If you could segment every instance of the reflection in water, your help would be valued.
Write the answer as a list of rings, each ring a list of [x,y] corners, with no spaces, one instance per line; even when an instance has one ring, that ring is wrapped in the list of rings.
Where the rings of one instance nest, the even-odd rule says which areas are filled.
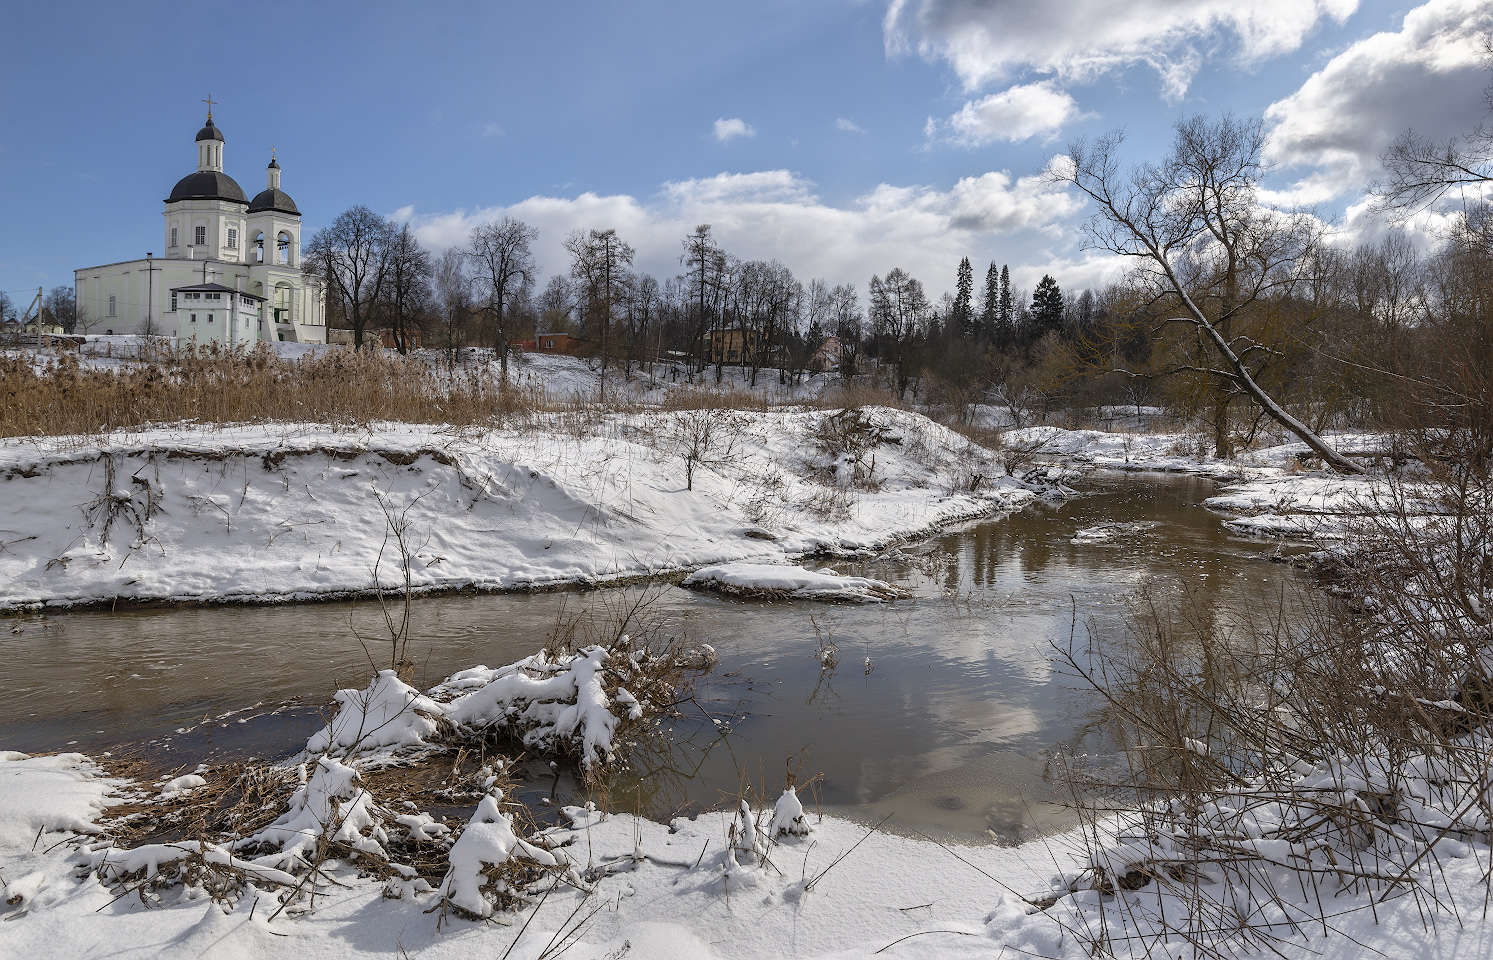
[[[1055,744],[1096,752],[1105,746],[1089,733],[1094,698],[1051,663],[1051,644],[1085,643],[1089,624],[1118,630],[1128,600],[1142,585],[1187,583],[1194,607],[1215,619],[1269,596],[1290,570],[1261,561],[1275,546],[1231,538],[1198,504],[1213,489],[1199,478],[1101,477],[1090,495],[981,523],[879,558],[830,564],[839,570],[898,582],[916,597],[893,605],[843,606],[745,601],[667,587],[650,610],[665,633],[709,641],[722,657],[718,672],[700,682],[681,719],[663,725],[636,749],[608,796],[614,807],[660,816],[707,807],[751,784],[774,796],[790,773],[806,781],[824,808],[869,817],[895,811],[894,825],[1005,839],[1059,821],[1042,758]],[[365,683],[371,664],[348,627],[376,622],[376,605],[330,603],[279,607],[206,607],[79,613],[18,620],[20,632],[0,634],[0,678],[12,695],[0,705],[0,749],[94,748],[122,740],[167,738],[177,754],[286,755],[318,721],[309,707],[265,717],[267,707],[204,724],[203,718],[294,698],[321,705],[337,687]],[[424,686],[459,668],[512,661],[537,650],[568,611],[637,591],[435,597],[415,602],[415,650]],[[1103,539],[1072,541],[1078,531],[1113,522],[1132,524]],[[832,670],[819,656],[827,642],[839,652]]]

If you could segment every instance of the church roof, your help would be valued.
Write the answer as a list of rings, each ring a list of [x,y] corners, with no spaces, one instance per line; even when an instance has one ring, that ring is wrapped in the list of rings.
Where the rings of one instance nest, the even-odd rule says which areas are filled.
[[[248,200],[243,191],[235,181],[224,173],[212,171],[199,171],[185,177],[176,184],[166,202],[171,202],[189,199],[219,199],[248,204]]]
[[[209,116],[206,124],[196,136],[196,141],[213,140],[223,142],[224,138],[221,133],[215,126]]]
[[[277,188],[270,188],[261,192],[253,198],[248,209],[248,213],[254,213],[264,211],[276,211],[296,216],[300,216],[298,209],[292,199],[285,193]]]

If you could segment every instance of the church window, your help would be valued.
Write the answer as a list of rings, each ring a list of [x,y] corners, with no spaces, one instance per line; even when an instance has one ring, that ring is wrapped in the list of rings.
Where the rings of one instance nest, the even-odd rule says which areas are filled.
[[[112,317],[110,318],[117,316],[116,311],[116,296],[110,295],[108,299],[108,311],[107,316]]]
[[[174,312],[178,309],[178,295],[174,290],[171,294],[171,311]]]
[[[207,323],[212,323],[215,316],[211,313],[207,313]]]
[[[206,230],[205,226],[196,226],[194,233],[194,244],[200,246],[205,245],[206,241]]]
[[[190,323],[197,323],[197,315],[194,313],[190,315]]]
[[[178,228],[173,226],[171,229],[170,238],[170,246],[175,249],[178,245]]]
[[[227,232],[228,238],[227,247],[231,250],[236,250],[238,247],[238,231],[234,228],[229,228]]]
[[[278,236],[277,240],[278,254],[278,263],[284,265],[289,265],[290,247],[291,241],[289,235],[282,231]]]
[[[254,257],[256,263],[264,263],[264,254],[265,240],[263,232],[255,234],[254,242]]]

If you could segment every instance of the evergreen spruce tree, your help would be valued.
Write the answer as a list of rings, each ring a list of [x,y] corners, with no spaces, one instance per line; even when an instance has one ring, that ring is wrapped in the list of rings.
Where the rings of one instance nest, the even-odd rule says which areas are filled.
[[[1000,280],[996,265],[992,262],[989,266],[986,276],[982,309],[980,320],[980,337],[988,341],[997,341],[1000,328]]]
[[[1010,347],[1015,343],[1015,325],[1014,306],[1011,294],[1008,265],[1003,265],[1000,273],[997,327],[998,334],[996,338],[1004,350]]]
[[[949,321],[949,335],[965,338],[973,337],[975,333],[972,302],[973,286],[972,267],[968,257],[963,257],[960,262],[957,273],[956,291]]]
[[[1057,331],[1062,328],[1064,316],[1064,301],[1060,288],[1052,276],[1044,275],[1033,294],[1031,309],[1032,323],[1031,339],[1034,343],[1050,332]]]

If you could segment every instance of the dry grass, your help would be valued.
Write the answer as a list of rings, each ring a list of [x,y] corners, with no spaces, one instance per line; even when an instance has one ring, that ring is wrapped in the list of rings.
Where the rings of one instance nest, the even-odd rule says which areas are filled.
[[[768,396],[734,387],[680,386],[650,398],[623,386],[619,378],[603,404],[593,393],[555,394],[529,382],[501,379],[494,363],[455,366],[381,352],[336,349],[296,360],[282,359],[265,346],[231,351],[213,345],[175,349],[147,346],[113,366],[89,366],[72,353],[0,355],[0,436],[91,435],[150,424],[192,421],[212,424],[293,421],[359,428],[378,421],[449,424],[456,427],[531,426],[542,420],[548,430],[584,435],[609,413],[674,412],[725,410],[765,411],[774,404]],[[865,386],[852,386],[814,403],[819,406],[897,403],[891,394]]]
[[[70,352],[40,364],[26,356],[0,356],[0,436],[85,435],[158,422],[238,423],[287,420],[359,427],[379,420],[447,423],[459,426],[499,423],[549,405],[541,390],[501,382],[487,367],[444,369],[416,359],[370,351],[336,350],[294,361],[279,358],[266,348],[232,351],[213,348],[147,352],[142,358],[111,368],[86,367]]]
[[[130,848],[150,843],[197,841],[213,842],[249,835],[268,825],[284,811],[284,800],[295,771],[262,764],[224,764],[210,767],[201,773],[208,785],[164,799],[153,790],[151,773],[170,777],[194,771],[186,769],[159,770],[141,759],[133,762],[104,764],[110,775],[125,777],[140,785],[125,801],[107,808],[104,836],[120,847]]]

